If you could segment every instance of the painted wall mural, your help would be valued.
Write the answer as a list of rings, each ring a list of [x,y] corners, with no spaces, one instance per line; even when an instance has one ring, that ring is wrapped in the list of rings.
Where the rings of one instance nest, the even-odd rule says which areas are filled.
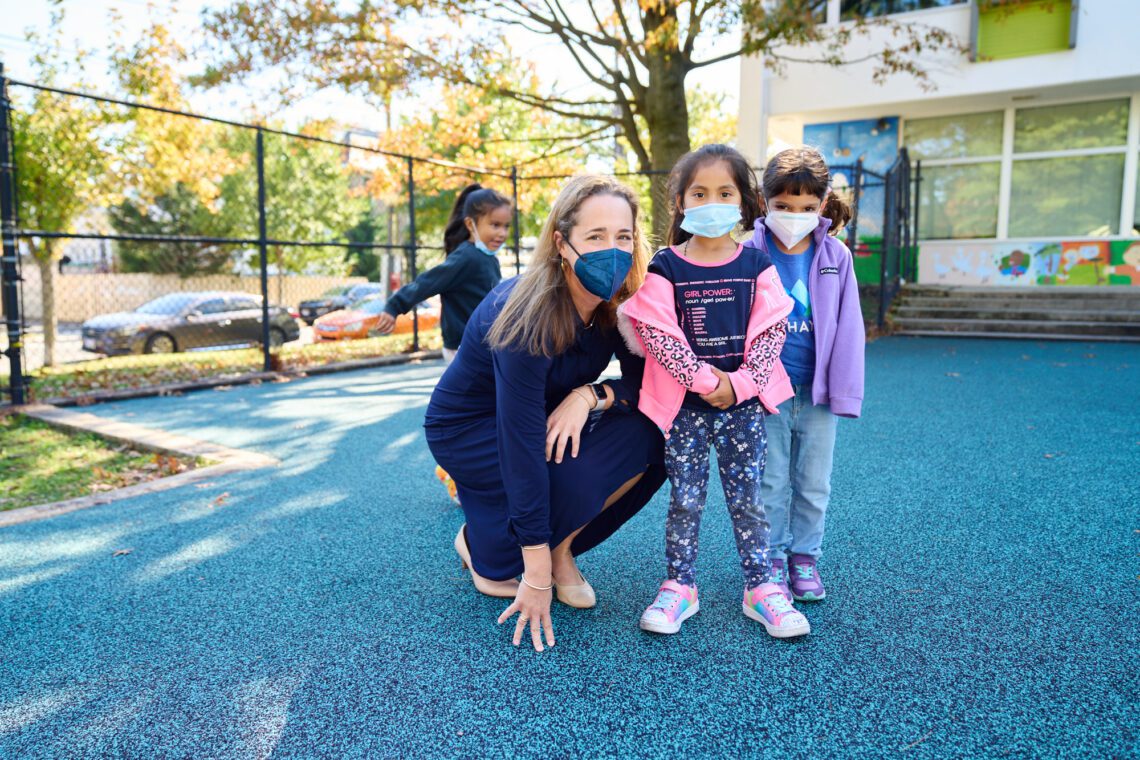
[[[1056,242],[973,241],[922,243],[920,248],[918,274],[919,284],[1006,286],[1140,286],[1140,240],[1078,240]]]
[[[828,165],[833,168],[833,186],[839,190],[850,186],[853,178],[849,175],[857,160],[862,158],[866,169],[883,174],[890,166],[898,155],[899,139],[899,117],[885,117],[885,118],[857,120],[842,122],[805,125],[803,129],[803,143],[818,148]],[[865,236],[880,236],[882,232],[884,193],[882,187],[871,187],[864,190],[860,203],[861,207],[858,229],[861,241]]]

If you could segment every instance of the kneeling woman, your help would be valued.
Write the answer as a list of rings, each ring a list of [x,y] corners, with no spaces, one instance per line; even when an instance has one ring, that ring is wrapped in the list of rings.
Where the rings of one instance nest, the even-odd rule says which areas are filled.
[[[574,557],[601,543],[645,505],[665,480],[662,435],[636,408],[644,361],[628,352],[616,328],[616,307],[640,287],[647,269],[648,251],[639,226],[639,204],[632,191],[609,177],[585,176],[570,180],[558,196],[526,273],[498,285],[471,315],[456,357],[433,392],[425,422],[428,444],[437,462],[454,477],[467,522],[456,537],[455,548],[471,571],[476,589],[488,595],[515,598],[498,621],[519,613],[513,641],[517,646],[529,622],[535,649],[542,650],[541,629],[553,646],[550,610],[553,588],[562,602],[575,607],[594,606],[594,591],[577,568]],[[596,382],[616,354],[623,378]]]

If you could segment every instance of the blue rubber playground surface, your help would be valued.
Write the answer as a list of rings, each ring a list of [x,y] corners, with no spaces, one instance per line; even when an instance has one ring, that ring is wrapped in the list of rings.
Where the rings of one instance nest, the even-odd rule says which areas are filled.
[[[666,490],[609,542],[580,560],[600,599],[593,611],[554,606],[557,646],[541,654],[509,646],[510,629],[493,622],[506,603],[475,594],[450,545],[463,518],[436,480],[419,424],[440,364],[383,369],[91,407],[93,413],[270,454],[281,466],[0,530],[0,758],[83,757],[791,756],[789,757],[1140,756],[1140,346],[891,338],[869,345],[864,419],[841,422],[823,570],[829,599],[803,608],[814,630],[805,640],[776,642],[740,613],[741,582],[723,502],[714,481],[700,548],[701,611],[673,638],[641,633],[636,620],[661,580]]]

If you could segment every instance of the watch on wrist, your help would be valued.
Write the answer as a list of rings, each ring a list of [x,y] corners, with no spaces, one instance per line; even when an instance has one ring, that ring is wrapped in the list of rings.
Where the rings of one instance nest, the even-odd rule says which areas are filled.
[[[596,400],[595,409],[602,407],[607,399],[606,389],[604,383],[598,383],[590,385],[590,387]]]

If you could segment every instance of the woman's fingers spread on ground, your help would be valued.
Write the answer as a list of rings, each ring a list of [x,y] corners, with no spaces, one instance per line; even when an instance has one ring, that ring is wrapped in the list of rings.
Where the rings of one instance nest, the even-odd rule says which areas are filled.
[[[543,614],[542,623],[546,635],[546,639],[548,646],[553,647],[555,643],[552,621],[549,613]]]
[[[544,651],[541,638],[540,625],[537,619],[531,623],[531,628],[532,642],[536,651],[540,652]]]
[[[515,601],[498,617],[497,622],[501,625],[513,615],[518,610],[518,602]]]

